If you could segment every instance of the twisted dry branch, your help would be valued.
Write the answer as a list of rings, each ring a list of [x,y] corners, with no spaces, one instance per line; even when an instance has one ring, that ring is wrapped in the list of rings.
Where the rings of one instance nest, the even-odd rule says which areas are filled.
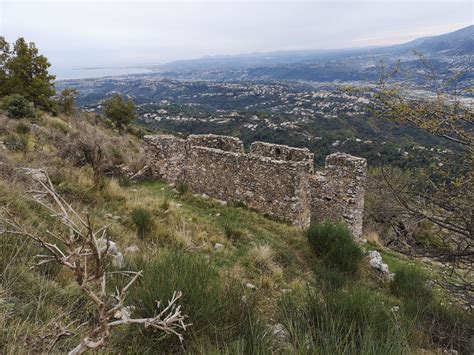
[[[72,355],[81,354],[89,350],[101,348],[106,342],[113,328],[128,324],[137,324],[152,328],[178,337],[183,342],[183,334],[189,325],[184,322],[187,316],[183,315],[181,307],[178,302],[182,296],[181,292],[175,292],[165,308],[160,311],[160,302],[157,302],[157,314],[149,318],[137,318],[123,317],[117,320],[116,313],[125,309],[125,301],[129,290],[138,278],[142,275],[142,271],[137,272],[129,271],[119,271],[124,275],[130,277],[129,282],[117,292],[114,298],[107,293],[107,276],[113,273],[107,271],[110,264],[112,242],[110,241],[107,233],[109,224],[95,229],[88,214],[82,215],[75,210],[56,190],[48,175],[44,172],[44,176],[31,176],[38,187],[27,192],[33,200],[48,211],[53,218],[57,219],[62,227],[61,233],[55,233],[49,230],[42,233],[37,230],[33,231],[23,224],[19,220],[9,208],[2,208],[0,212],[0,233],[27,237],[49,253],[37,255],[37,265],[53,262],[63,266],[72,271],[75,281],[95,306],[97,323],[74,349],[68,353]],[[53,339],[52,346],[53,348],[62,337],[73,335],[73,332],[59,326],[60,334],[48,336]]]

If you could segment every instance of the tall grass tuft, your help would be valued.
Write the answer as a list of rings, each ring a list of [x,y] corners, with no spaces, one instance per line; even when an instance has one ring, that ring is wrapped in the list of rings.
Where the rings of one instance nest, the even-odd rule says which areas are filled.
[[[404,266],[398,270],[390,287],[392,294],[402,299],[402,305],[401,310],[406,317],[417,317],[419,326],[425,330],[431,342],[445,348],[452,348],[467,354],[471,348],[471,335],[474,330],[474,320],[463,314],[453,307],[441,302],[438,298],[432,287],[428,283],[428,276],[424,271],[415,266]]]
[[[306,235],[311,246],[316,255],[322,256],[326,266],[333,268],[348,274],[356,274],[363,258],[363,252],[354,241],[351,232],[342,223],[333,223],[328,220],[323,223],[312,224],[306,231]]]
[[[165,300],[170,299],[174,291],[182,291],[183,295],[182,302],[183,312],[189,316],[188,322],[193,324],[185,334],[185,344],[180,344],[175,337],[162,338],[161,334],[156,334],[151,330],[147,330],[138,337],[136,333],[129,334],[142,346],[142,350],[148,348],[153,349],[154,352],[167,352],[180,351],[184,349],[188,351],[204,346],[212,345],[218,347],[234,339],[238,339],[244,330],[242,325],[246,318],[245,305],[241,300],[242,294],[242,289],[234,283],[229,283],[220,278],[216,269],[204,258],[196,254],[191,254],[178,250],[165,250],[157,258],[150,261],[139,261],[132,268],[144,270],[144,277],[130,290],[129,301],[135,308],[135,316],[144,317],[153,313],[155,309],[157,300]]]
[[[132,221],[136,228],[138,238],[145,239],[151,232],[153,228],[153,221],[151,213],[147,210],[143,208],[134,208],[131,213],[131,217]]]
[[[411,323],[403,321],[391,312],[387,299],[376,292],[360,286],[356,286],[348,291],[340,290],[329,293],[323,298],[312,290],[308,290],[306,295],[300,303],[292,296],[285,297],[281,303],[282,315],[282,322],[290,334],[293,349],[298,353],[312,348],[312,353],[321,354],[401,354],[409,352],[408,336],[411,330]]]

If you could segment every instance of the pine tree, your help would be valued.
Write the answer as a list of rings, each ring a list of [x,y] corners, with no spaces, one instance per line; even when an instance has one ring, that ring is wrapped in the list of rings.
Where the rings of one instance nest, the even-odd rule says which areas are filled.
[[[53,81],[56,77],[48,72],[50,64],[46,57],[39,54],[37,47],[33,42],[27,43],[24,38],[20,38],[14,43],[12,51],[6,39],[0,36],[0,77],[1,87],[0,95],[20,94],[37,106],[50,111],[54,110],[54,102],[51,98],[55,93]]]

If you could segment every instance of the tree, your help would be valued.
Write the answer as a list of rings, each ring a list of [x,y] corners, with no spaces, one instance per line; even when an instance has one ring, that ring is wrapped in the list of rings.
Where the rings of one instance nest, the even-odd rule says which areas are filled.
[[[76,90],[72,88],[67,88],[63,90],[62,90],[58,99],[59,111],[64,114],[68,115],[72,115],[75,111],[75,102],[77,95],[77,90]]]
[[[384,70],[375,96],[378,114],[393,121],[407,123],[433,135],[440,137],[450,144],[454,152],[458,157],[449,164],[440,165],[435,163],[433,167],[418,169],[419,178],[397,183],[385,172],[384,179],[399,207],[419,225],[423,222],[427,222],[437,227],[437,236],[442,240],[437,248],[430,247],[415,251],[415,253],[436,258],[449,268],[449,272],[441,284],[470,304],[474,303],[474,286],[470,278],[474,269],[474,192],[472,188],[474,184],[473,160],[474,152],[474,110],[462,102],[460,95],[465,88],[454,83],[455,77],[444,81],[440,80],[430,63],[426,58],[418,54],[425,71],[428,86],[436,92],[435,99],[420,99],[410,98],[407,94],[407,88],[392,80],[394,72],[387,74]]]
[[[8,75],[7,72],[7,62],[11,55],[9,43],[5,39],[5,38],[0,36],[0,96],[8,95],[9,94],[7,82]]]
[[[51,98],[55,93],[53,81],[56,77],[48,72],[50,64],[46,57],[41,55],[33,42],[27,43],[24,38],[20,38],[14,43],[12,51],[4,37],[0,37],[0,84],[0,95],[20,94],[37,106],[50,111],[54,110],[54,102]]]
[[[107,117],[112,120],[118,129],[122,131],[124,127],[128,125],[131,121],[135,119],[135,106],[132,100],[124,100],[119,94],[114,94],[111,98],[107,99],[104,103],[104,112]]]

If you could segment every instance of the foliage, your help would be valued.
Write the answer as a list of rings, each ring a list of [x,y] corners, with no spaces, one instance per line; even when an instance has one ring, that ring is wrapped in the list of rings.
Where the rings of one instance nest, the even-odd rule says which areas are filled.
[[[436,258],[444,263],[456,276],[444,280],[444,286],[464,299],[467,304],[472,304],[474,297],[474,288],[471,280],[465,277],[474,271],[474,230],[472,226],[472,220],[474,213],[474,196],[472,187],[474,183],[474,174],[472,170],[474,153],[474,137],[472,128],[474,123],[474,113],[472,107],[462,101],[460,97],[465,89],[455,83],[463,73],[459,73],[446,80],[440,80],[432,63],[421,54],[417,53],[422,66],[427,85],[436,89],[436,95],[433,99],[417,100],[409,97],[404,90],[404,85],[393,80],[394,72],[387,72],[383,66],[376,97],[376,111],[379,116],[393,121],[407,123],[430,135],[438,137],[455,146],[457,158],[446,164],[419,168],[420,179],[407,181],[402,184],[395,183],[388,172],[383,175],[384,181],[401,209],[416,221],[428,221],[437,226],[440,230],[442,248],[422,248],[414,252]],[[467,67],[466,72],[472,71]]]
[[[10,118],[14,118],[33,117],[34,115],[34,110],[30,102],[26,98],[19,94],[13,94],[6,97],[5,98],[3,103],[3,107],[7,113]]]
[[[147,210],[143,208],[134,208],[131,213],[131,218],[137,230],[137,235],[140,239],[144,239],[149,235],[152,230],[153,226],[153,222],[151,213]]]
[[[427,287],[427,277],[425,273],[418,268],[413,266],[407,266],[397,270],[394,279],[391,284],[391,291],[395,296],[400,297],[414,299],[428,303],[432,299],[433,295],[432,291]]]
[[[440,302],[431,285],[428,284],[428,278],[425,272],[414,266],[404,266],[398,270],[390,286],[391,293],[403,300],[401,310],[408,318],[416,318],[418,323],[426,328],[432,341],[445,347],[468,350],[470,346],[470,335],[474,325],[474,321],[470,321],[462,314],[454,308]]]
[[[326,265],[348,274],[356,274],[363,258],[363,253],[354,241],[351,233],[343,223],[333,223],[329,221],[321,223],[311,224],[306,233],[309,242],[313,250],[317,255],[322,256]]]
[[[56,77],[48,72],[50,65],[46,57],[40,54],[34,42],[27,43],[24,38],[18,38],[11,48],[9,44],[4,37],[0,37],[0,96],[16,94],[21,95],[38,106],[49,111],[54,111],[54,103],[51,98],[55,93],[53,85],[53,81]]]
[[[135,119],[135,106],[132,100],[124,100],[119,94],[115,94],[108,99],[104,101],[104,112],[107,118],[113,121],[117,128],[121,131],[132,121]]]
[[[61,91],[58,100],[58,104],[59,112],[60,112],[67,115],[72,115],[75,111],[75,101],[78,93],[76,89],[70,88],[66,88]]]
[[[20,135],[12,133],[10,134],[9,134],[5,137],[3,142],[7,149],[11,150],[12,151],[26,151],[28,148],[28,137],[25,135]]]

